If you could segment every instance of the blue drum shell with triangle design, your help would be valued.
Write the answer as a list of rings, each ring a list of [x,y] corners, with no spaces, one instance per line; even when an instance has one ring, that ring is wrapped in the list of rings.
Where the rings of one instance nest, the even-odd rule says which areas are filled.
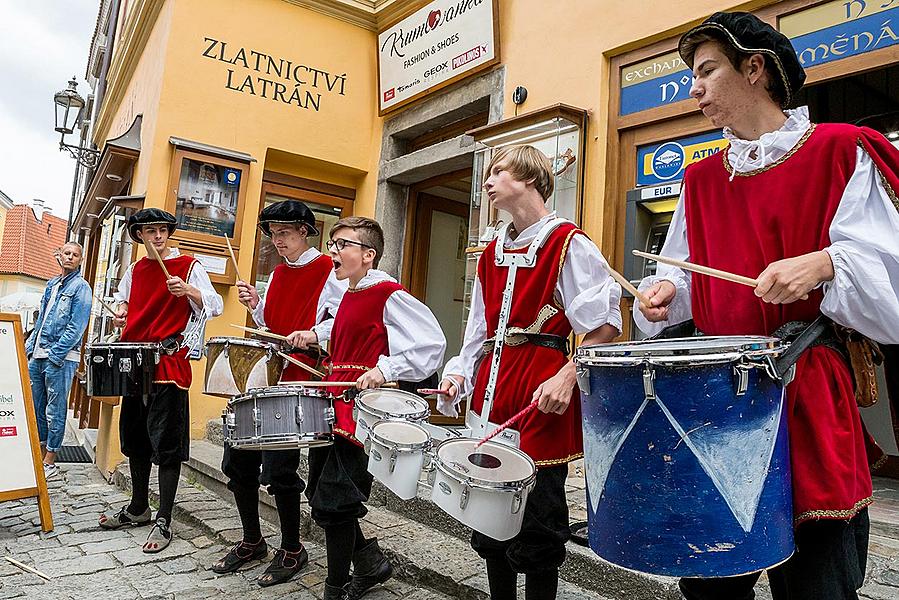
[[[791,482],[784,388],[761,368],[749,369],[749,388],[743,396],[736,393],[734,363],[654,366],[656,399],[645,399],[643,366],[584,365],[579,359],[584,436],[590,547],[601,557],[614,564],[646,573],[683,577],[723,577],[758,571],[785,561],[794,552]]]

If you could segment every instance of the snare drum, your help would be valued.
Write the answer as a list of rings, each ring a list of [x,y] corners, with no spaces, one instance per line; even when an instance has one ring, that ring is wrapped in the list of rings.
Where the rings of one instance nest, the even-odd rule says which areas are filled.
[[[284,367],[282,359],[278,357],[270,344],[256,340],[234,337],[212,337],[206,344],[206,353],[207,357],[204,386],[204,393],[227,398],[244,393],[251,389],[277,385]]]
[[[516,536],[521,528],[527,497],[536,480],[536,469],[534,461],[522,451],[504,444],[487,442],[475,450],[479,440],[466,438],[457,438],[441,442],[433,456],[433,468],[430,473],[432,487],[431,500],[451,516],[470,528],[498,541],[508,540]]]
[[[156,365],[159,361],[159,345],[155,343],[96,343],[88,345],[85,352],[86,393],[90,396],[119,396],[148,393],[153,379]]]
[[[723,336],[659,340],[590,346],[578,350],[576,360],[582,403],[590,546],[599,556],[612,563],[643,572],[669,576],[723,577],[758,571],[785,561],[794,551],[790,468],[783,382],[774,379],[770,361],[783,350],[778,339],[763,337]]]
[[[430,413],[429,406],[425,400],[415,394],[395,389],[371,389],[361,391],[357,396],[354,403],[353,416],[357,424],[355,434],[356,439],[363,445],[374,424],[381,420],[420,422],[426,420]]]
[[[418,481],[425,462],[425,458],[431,447],[431,439],[428,431],[418,424],[402,421],[380,421],[373,426],[365,443],[369,455],[368,470],[374,477],[403,500],[413,499],[417,494]]]
[[[329,445],[332,441],[331,426],[334,420],[332,397],[324,388],[308,388],[300,386],[274,386],[252,390],[231,400],[223,414],[225,441],[235,448],[261,450],[277,450]]]

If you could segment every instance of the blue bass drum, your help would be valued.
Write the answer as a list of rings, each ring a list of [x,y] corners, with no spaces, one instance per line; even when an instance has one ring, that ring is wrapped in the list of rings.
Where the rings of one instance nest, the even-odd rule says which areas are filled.
[[[590,546],[602,558],[614,564],[646,573],[683,577],[724,577],[759,571],[785,561],[794,551],[791,484],[784,388],[772,375],[771,361],[783,350],[777,338],[723,336],[674,339],[597,345],[578,349],[576,360],[582,403]]]

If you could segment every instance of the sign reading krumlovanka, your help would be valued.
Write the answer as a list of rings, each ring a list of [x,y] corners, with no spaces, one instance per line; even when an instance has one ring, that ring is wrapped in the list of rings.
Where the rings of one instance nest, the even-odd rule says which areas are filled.
[[[498,62],[497,37],[495,23],[495,0],[436,0],[379,34],[379,106],[382,113],[405,104],[423,93],[453,82],[461,76],[487,67]]]

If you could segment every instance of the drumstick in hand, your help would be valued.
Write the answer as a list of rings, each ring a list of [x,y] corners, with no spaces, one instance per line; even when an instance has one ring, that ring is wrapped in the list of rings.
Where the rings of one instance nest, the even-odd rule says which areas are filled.
[[[491,439],[496,436],[516,422],[516,421],[536,408],[538,404],[538,400],[535,399],[526,407],[514,415],[509,419],[500,425],[483,439],[479,441],[475,448],[476,449]]]
[[[278,351],[277,354],[282,358],[295,365],[300,367],[308,372],[313,375],[324,379],[326,375],[317,370],[286,354],[282,352]]]
[[[748,286],[753,288],[758,286],[758,280],[709,267],[654,254],[643,252],[636,250],[631,251],[636,256],[681,268],[681,269],[702,274],[724,280]]]
[[[622,275],[612,268],[609,264],[605,263],[604,265],[606,269],[617,283],[626,291],[633,295],[645,308],[651,308],[649,301],[646,297],[633,286],[633,284]]]
[[[282,381],[277,384],[280,386],[289,386],[293,385],[305,387],[354,387],[357,383],[354,381]],[[385,382],[378,387],[383,388],[389,388],[393,389],[398,387],[397,382]]]
[[[115,310],[113,309],[104,301],[98,296],[94,295],[95,298],[102,306],[104,308],[111,314],[114,316],[118,316]]]
[[[284,336],[268,331],[259,329],[255,329],[235,324],[230,324],[234,327],[251,333],[262,337],[266,337],[280,341],[287,342],[288,338]]]
[[[151,242],[146,242],[145,245],[148,249],[148,253],[157,261],[161,268],[167,280],[172,278],[158,252]]]
[[[232,246],[231,246],[229,237],[225,234],[224,237],[226,241],[230,256],[234,265],[236,276],[238,281],[244,281],[240,274],[239,268],[235,256]]]

